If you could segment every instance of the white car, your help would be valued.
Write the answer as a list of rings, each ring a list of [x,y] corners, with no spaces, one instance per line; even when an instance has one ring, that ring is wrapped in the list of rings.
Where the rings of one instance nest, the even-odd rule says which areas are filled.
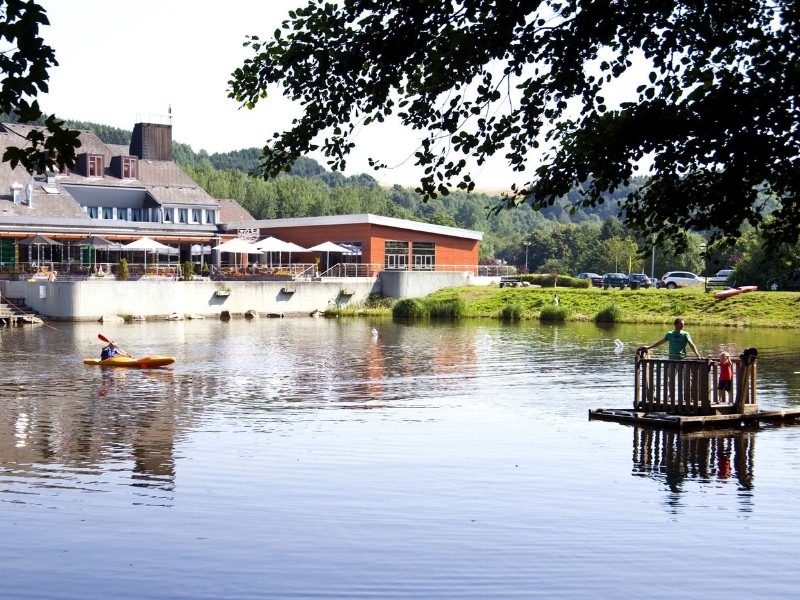
[[[682,272],[675,271],[671,272],[668,272],[661,277],[661,287],[665,287],[669,289],[674,289],[678,287],[688,287],[700,285],[704,285],[704,279],[691,272]]]

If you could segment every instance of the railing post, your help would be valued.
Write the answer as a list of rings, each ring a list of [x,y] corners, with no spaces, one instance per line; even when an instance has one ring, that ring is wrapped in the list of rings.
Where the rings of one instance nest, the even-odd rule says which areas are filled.
[[[736,397],[734,407],[734,412],[741,414],[745,412],[745,407],[750,406],[749,410],[757,409],[757,394],[755,382],[756,361],[758,354],[757,348],[747,348],[740,356],[739,370],[737,368],[737,382]]]

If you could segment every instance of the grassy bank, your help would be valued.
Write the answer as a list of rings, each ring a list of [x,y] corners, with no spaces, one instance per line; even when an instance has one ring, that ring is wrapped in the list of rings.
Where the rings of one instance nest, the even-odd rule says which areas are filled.
[[[434,305],[458,303],[461,308],[459,315],[468,318],[490,318],[510,320],[537,320],[594,321],[601,312],[607,320],[629,323],[671,324],[675,317],[680,316],[695,324],[741,327],[800,327],[800,294],[793,292],[750,292],[719,300],[711,293],[704,293],[702,289],[656,290],[617,290],[554,288],[501,288],[494,286],[468,286],[441,290],[422,299]],[[391,310],[385,307],[342,311],[341,314],[391,314]],[[554,310],[553,296],[556,291],[559,297],[559,310]]]

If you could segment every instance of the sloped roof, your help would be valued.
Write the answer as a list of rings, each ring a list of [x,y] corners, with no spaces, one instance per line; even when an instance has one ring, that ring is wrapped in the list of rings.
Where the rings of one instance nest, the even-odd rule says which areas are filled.
[[[67,205],[71,197],[62,184],[101,186],[112,191],[116,187],[142,187],[160,204],[200,205],[216,207],[219,203],[207,193],[189,177],[173,161],[138,160],[138,179],[122,179],[116,176],[111,167],[112,158],[116,156],[130,156],[130,149],[125,145],[105,144],[90,131],[80,130],[81,145],[77,152],[103,155],[104,159],[104,177],[86,177],[73,171],[65,175],[58,175],[48,184],[44,177],[33,177],[20,167],[12,170],[8,163],[0,163],[0,216],[5,208],[16,214],[21,208],[28,212],[20,213],[35,216],[58,216],[44,211],[46,207],[57,211],[75,213],[75,208],[82,212],[81,207],[72,199],[73,206],[54,207],[60,203]],[[34,127],[28,125],[2,124],[0,128],[0,157],[7,147],[26,145],[25,137]],[[31,184],[33,188],[33,209],[17,205],[12,209],[5,206],[4,199],[14,206],[10,186],[15,182],[22,185]],[[48,194],[44,187],[55,190],[58,194]],[[38,202],[48,196],[53,201]],[[37,206],[44,207],[40,211]]]
[[[243,207],[236,201],[231,199],[230,199],[218,200],[220,207],[220,215],[219,219],[220,223],[240,222],[247,223],[245,222],[255,221],[254,217]]]

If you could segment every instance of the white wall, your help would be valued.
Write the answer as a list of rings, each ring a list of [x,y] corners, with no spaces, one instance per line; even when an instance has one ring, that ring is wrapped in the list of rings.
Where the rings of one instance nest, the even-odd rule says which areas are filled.
[[[281,313],[287,316],[306,314],[340,304],[344,306],[363,303],[371,293],[395,298],[422,297],[442,288],[474,284],[470,272],[430,272],[384,271],[376,278],[327,278],[321,281],[193,281],[154,280],[118,281],[112,279],[91,279],[84,281],[0,281],[0,291],[5,297],[23,299],[25,304],[40,315],[54,320],[79,321],[97,320],[103,316],[139,316],[152,319],[165,318],[172,314],[217,317],[225,310],[234,315],[254,310],[261,314]],[[213,292],[224,287],[232,289],[229,297],[217,297]],[[293,294],[282,293],[283,288],[295,289]],[[352,295],[342,295],[343,290],[352,291]]]
[[[76,282],[48,282],[6,281],[0,282],[0,290],[5,297],[24,299],[24,303],[38,314],[54,320],[87,321],[110,315],[164,318],[172,314],[218,317],[224,310],[237,315],[252,309],[260,313],[307,314],[315,310],[323,310],[338,302],[343,305],[362,302],[380,286],[374,278],[352,279],[342,280],[293,282],[289,281],[229,282],[198,281],[142,280],[137,281],[91,280]],[[224,287],[232,289],[229,297],[216,297],[213,292]],[[296,289],[292,295],[281,291],[284,287]],[[356,293],[346,296],[340,294],[344,288]]]

